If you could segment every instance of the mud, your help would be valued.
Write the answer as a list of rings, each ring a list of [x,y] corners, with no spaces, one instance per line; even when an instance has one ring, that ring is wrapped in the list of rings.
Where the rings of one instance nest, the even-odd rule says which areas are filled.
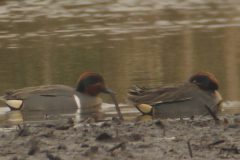
[[[0,160],[30,160],[34,159],[49,160],[102,159],[100,160],[125,159],[138,159],[143,160],[147,159],[158,160],[171,160],[192,159],[196,160],[203,159],[240,159],[240,152],[238,149],[240,142],[240,117],[236,115],[229,116],[225,115],[218,116],[219,120],[215,120],[211,117],[197,117],[189,119],[176,119],[172,120],[168,119],[161,119],[151,120],[151,117],[140,117],[141,121],[126,121],[122,122],[116,119],[99,122],[95,122],[90,118],[82,122],[74,122],[70,120],[63,124],[53,124],[49,123],[33,124],[22,126],[4,126],[0,133]]]

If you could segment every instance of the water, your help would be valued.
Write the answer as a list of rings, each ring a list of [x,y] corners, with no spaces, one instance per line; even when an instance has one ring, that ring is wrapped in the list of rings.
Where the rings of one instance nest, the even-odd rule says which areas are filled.
[[[240,2],[236,0],[227,1],[215,0],[175,0],[163,1],[151,0],[147,1],[133,0],[123,0],[119,1],[107,0],[98,1],[70,0],[61,1],[45,0],[38,0],[7,1],[1,0],[0,5],[0,71],[1,75],[0,82],[0,94],[3,95],[6,90],[46,84],[62,84],[75,87],[77,80],[82,73],[89,71],[100,73],[105,78],[106,84],[110,89],[117,93],[116,97],[119,103],[125,106],[123,110],[125,116],[134,118],[139,114],[137,110],[126,102],[126,93],[135,84],[147,86],[153,86],[187,80],[189,76],[198,71],[209,71],[219,80],[220,92],[225,102],[224,107],[224,113],[233,113],[238,112],[240,107],[238,103],[240,98],[239,85],[239,75],[240,57],[239,48],[240,40],[239,36],[240,28]],[[0,112],[1,125],[10,123],[9,118],[13,113],[4,108]],[[111,98],[106,95],[101,95],[105,104],[102,106],[111,109],[111,114],[116,114]]]

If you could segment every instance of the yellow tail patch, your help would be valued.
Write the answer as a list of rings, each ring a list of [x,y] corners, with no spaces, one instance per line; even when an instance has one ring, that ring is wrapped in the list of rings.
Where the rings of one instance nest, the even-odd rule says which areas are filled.
[[[7,100],[5,103],[10,107],[14,108],[15,109],[20,109],[20,108],[22,105],[23,101],[21,100]]]
[[[153,110],[152,106],[145,104],[138,104],[137,106],[138,110],[144,114],[151,114],[152,112],[152,108]]]

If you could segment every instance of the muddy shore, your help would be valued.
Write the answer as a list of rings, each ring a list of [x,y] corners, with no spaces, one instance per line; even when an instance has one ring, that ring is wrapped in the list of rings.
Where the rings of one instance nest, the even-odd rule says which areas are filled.
[[[108,120],[101,122],[95,122],[90,118],[83,122],[74,122],[70,120],[63,124],[53,124],[49,123],[25,125],[25,126],[19,125],[7,130],[7,125],[1,132],[0,137],[1,141],[0,146],[0,160],[37,160],[56,160],[99,159],[103,160],[120,159],[139,159],[143,160],[147,159],[158,160],[205,159],[240,159],[240,152],[238,149],[240,142],[240,116],[236,115],[232,116],[222,115],[219,117],[220,121],[213,120],[213,117],[195,117],[194,119],[172,120],[163,120],[163,119],[135,121],[127,122],[122,122],[115,118],[112,120]],[[141,117],[142,119],[147,117]]]

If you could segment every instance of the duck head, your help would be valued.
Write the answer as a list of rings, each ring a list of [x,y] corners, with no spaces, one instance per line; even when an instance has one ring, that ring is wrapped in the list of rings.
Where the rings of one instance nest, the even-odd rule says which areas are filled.
[[[200,89],[205,90],[218,90],[218,83],[214,76],[211,73],[207,72],[199,72],[193,75],[189,78],[189,82],[197,85]]]
[[[112,94],[110,93],[115,94],[115,93],[107,89],[105,86],[103,78],[99,74],[92,72],[87,72],[83,74],[82,74],[78,80],[78,85],[76,90],[79,92],[90,95],[91,96],[96,96],[102,92],[105,93]]]

